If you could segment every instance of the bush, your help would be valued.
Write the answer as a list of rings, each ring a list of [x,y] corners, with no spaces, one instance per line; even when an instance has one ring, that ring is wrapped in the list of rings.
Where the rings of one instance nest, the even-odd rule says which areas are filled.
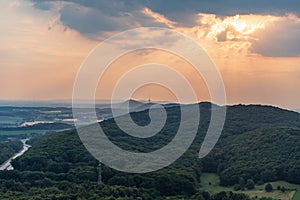
[[[281,190],[281,188],[279,184],[277,187],[277,190]]]
[[[246,185],[245,185],[248,190],[254,189],[255,185],[254,181],[252,179],[248,179],[246,183]]]
[[[265,190],[267,192],[271,192],[273,190],[273,186],[269,183],[267,185],[266,183]]]
[[[234,191],[237,191],[241,189],[240,185],[239,184],[235,184],[233,187]]]

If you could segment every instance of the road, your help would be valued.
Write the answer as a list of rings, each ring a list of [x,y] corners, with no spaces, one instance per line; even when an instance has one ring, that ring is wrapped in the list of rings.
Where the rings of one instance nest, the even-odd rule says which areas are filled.
[[[22,150],[17,153],[12,157],[9,159],[4,163],[0,165],[0,171],[7,170],[13,170],[13,168],[11,164],[12,163],[10,162],[18,157],[22,156],[31,146],[26,144],[25,145],[25,141],[22,149]]]

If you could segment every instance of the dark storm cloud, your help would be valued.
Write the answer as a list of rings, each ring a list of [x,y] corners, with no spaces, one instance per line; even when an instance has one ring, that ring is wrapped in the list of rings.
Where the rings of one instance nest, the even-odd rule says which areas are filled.
[[[185,26],[193,26],[195,22],[196,16],[197,13],[202,12],[202,13],[215,14],[221,16],[232,16],[238,14],[247,14],[280,15],[284,15],[288,13],[293,13],[300,16],[300,2],[297,0],[288,0],[284,1],[280,0],[184,0],[186,1],[178,0],[167,1],[157,0],[148,0],[145,6],[147,6],[154,11],[160,13],[164,15],[171,20],[175,21],[179,23],[185,24]]]
[[[118,17],[119,16],[107,15],[104,11],[100,10],[96,10],[91,8],[81,8],[75,5],[70,4],[72,5],[67,5],[62,8],[61,11],[61,21],[67,26],[80,32],[80,33],[87,34],[92,34],[98,31],[112,31],[117,29],[122,30],[125,26],[126,28],[126,24],[123,19],[122,21],[122,16]],[[123,16],[126,17],[130,17],[128,16]]]
[[[166,1],[156,0],[148,0],[149,7],[156,11],[167,14],[167,13],[178,12],[186,12],[190,11],[195,12],[201,12],[214,14],[221,15],[250,14],[283,14],[287,12],[292,12],[300,15],[300,6],[299,1],[291,0],[281,1],[283,0],[187,0],[183,1],[179,0]]]
[[[144,1],[134,0],[65,0],[65,2],[71,2],[79,4],[85,6],[104,10],[106,12],[111,14],[126,11],[131,11],[135,9],[144,7],[148,7],[157,11],[165,14],[169,13],[182,11],[183,12],[188,11],[201,12],[212,13],[222,15],[229,15],[242,14],[257,13],[261,14],[264,13],[282,13],[289,12],[300,13],[300,8],[299,1],[295,0],[284,0],[286,1],[278,0],[184,0],[186,1],[178,0],[148,0]],[[40,5],[46,2],[54,2],[57,0],[32,0]]]
[[[84,17],[80,12],[76,12],[76,8],[68,8],[62,9],[62,21],[73,28],[84,32],[85,31],[92,32],[104,27],[108,29],[119,29],[127,25],[123,22],[119,23],[111,18],[121,18],[131,20],[125,13],[138,13],[142,8],[147,7],[154,11],[164,15],[169,19],[185,25],[186,26],[192,26],[195,24],[196,14],[200,12],[221,15],[225,16],[239,14],[264,14],[283,15],[287,13],[294,13],[300,16],[300,2],[293,0],[288,0],[284,1],[280,0],[213,0],[174,0],[170,1],[154,0],[141,1],[135,0],[66,0],[65,2],[70,2],[95,10],[90,13],[84,13]],[[35,7],[42,9],[50,9],[49,2],[58,2],[53,0],[32,0],[36,3]],[[149,19],[144,20],[142,15],[137,15],[134,20],[140,21],[142,26],[150,25]],[[81,24],[84,22],[90,24]],[[78,18],[84,18],[81,20]]]
[[[59,7],[60,20],[64,25],[77,31],[89,37],[89,38],[93,38],[100,33],[104,32],[119,31],[125,30],[129,28],[134,28],[140,26],[150,26],[165,27],[165,25],[157,22],[152,18],[142,13],[141,10],[145,7],[132,1],[106,1],[102,0],[92,1],[83,1],[79,0],[65,1],[39,0],[35,0],[35,7],[39,9],[45,10],[49,10],[55,7]]]

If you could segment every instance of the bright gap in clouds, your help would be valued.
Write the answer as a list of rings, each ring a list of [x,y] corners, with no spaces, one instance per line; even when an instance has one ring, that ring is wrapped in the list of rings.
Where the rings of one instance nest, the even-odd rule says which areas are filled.
[[[254,36],[254,34],[267,28],[270,24],[275,22],[281,18],[279,17],[267,15],[239,15],[223,17],[218,17],[217,15],[211,14],[199,13],[196,27],[197,29],[197,38],[201,39],[212,40],[218,43],[223,49],[227,46],[233,47],[237,44],[247,43],[250,45],[245,45],[246,49],[250,47],[253,41],[261,40],[259,38]],[[245,51],[248,52],[248,49]]]

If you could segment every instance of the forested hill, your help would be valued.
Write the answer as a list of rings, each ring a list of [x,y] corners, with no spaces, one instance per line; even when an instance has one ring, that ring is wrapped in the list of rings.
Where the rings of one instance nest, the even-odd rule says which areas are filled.
[[[246,105],[228,106],[226,122],[222,135],[215,148],[207,157],[202,160],[198,159],[198,153],[209,123],[211,107],[209,103],[200,103],[201,119],[197,137],[188,151],[178,160],[170,166],[154,173],[142,174],[128,174],[118,172],[107,167],[103,169],[103,180],[106,185],[121,185],[127,187],[140,188],[151,191],[151,195],[161,196],[180,195],[193,196],[199,191],[199,179],[202,172],[217,172],[221,178],[221,185],[234,185],[241,179],[247,180],[252,178],[256,183],[277,180],[284,180],[294,183],[300,184],[300,114],[274,107],[256,105],[244,106]],[[79,184],[86,181],[97,181],[97,161],[84,149],[75,130],[46,135],[31,141],[33,147],[21,157],[12,162],[16,170],[14,174],[14,180],[23,183],[29,183],[36,187],[43,183],[45,187],[56,187],[57,182],[66,181],[70,184]],[[160,148],[172,140],[178,128],[180,117],[180,107],[171,107],[166,109],[168,116],[167,123],[160,133],[150,138],[144,139],[134,138],[125,134],[118,128],[113,119],[103,121],[101,125],[108,137],[116,144],[124,149],[136,152],[148,152]],[[131,113],[132,118],[139,124],[144,125],[150,122],[147,110],[136,113]],[[13,177],[7,172],[2,172],[0,178]]]
[[[300,114],[295,112],[285,110],[278,108],[266,106],[254,105],[246,106],[242,105],[234,106],[228,108],[226,123],[221,138],[212,152],[207,157],[202,160],[203,166],[203,171],[218,173],[221,179],[221,185],[233,185],[237,183],[242,179],[246,180],[251,179],[257,183],[261,183],[278,180],[285,180],[292,183],[300,184]]]
[[[296,112],[282,109],[277,107],[257,105],[237,105],[233,106],[229,106],[227,111],[226,124],[223,131],[222,136],[231,136],[231,135],[244,133],[248,131],[253,130],[260,128],[267,127],[265,128],[274,127],[299,128],[300,128],[300,114]]]

